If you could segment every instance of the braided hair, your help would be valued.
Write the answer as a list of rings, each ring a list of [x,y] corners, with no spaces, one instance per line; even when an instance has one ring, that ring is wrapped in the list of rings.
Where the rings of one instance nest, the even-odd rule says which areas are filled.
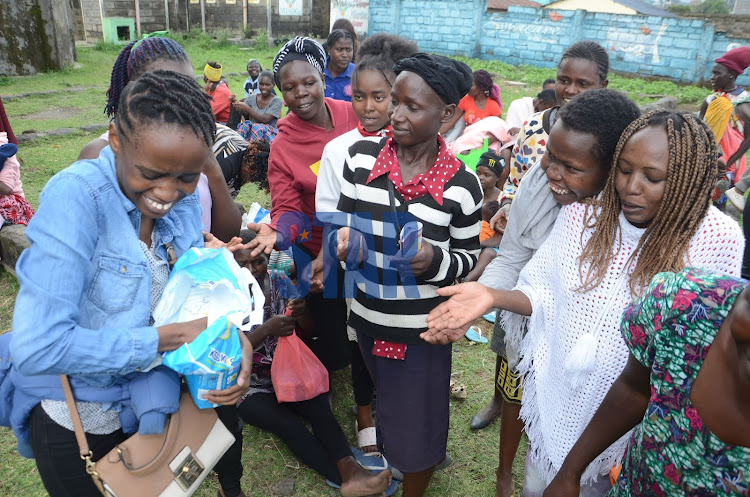
[[[270,142],[266,140],[259,140],[255,141],[250,141],[249,145],[243,154],[241,164],[241,171],[240,173],[241,183],[250,182],[255,184],[267,192],[270,191],[267,174],[268,170],[268,160],[270,152]]]
[[[112,69],[110,85],[107,91],[107,103],[105,107],[105,113],[110,117],[116,114],[118,105],[122,91],[129,82],[136,79],[143,74],[151,63],[161,60],[168,60],[178,62],[190,62],[189,57],[182,47],[173,39],[158,37],[151,37],[138,41],[134,41],[125,46],[117,57]]]
[[[609,56],[606,50],[597,42],[588,40],[584,40],[575,43],[569,47],[563,54],[559,63],[568,58],[582,59],[589,60],[595,63],[600,82],[606,81],[608,77],[609,65]]]
[[[500,106],[501,112],[503,108],[499,86],[494,83],[491,74],[485,70],[478,70],[473,73],[473,79],[474,85],[484,93],[489,98],[495,101]]]
[[[119,111],[115,116],[114,121],[120,136],[130,138],[136,134],[138,127],[147,124],[171,124],[183,126],[189,125],[197,137],[203,140],[209,148],[213,146],[216,129],[215,119],[209,98],[193,78],[172,71],[159,70],[146,73],[130,84],[123,90],[118,107]]]
[[[381,73],[388,84],[392,87],[396,76],[393,70],[394,64],[399,61],[410,56],[419,51],[417,43],[411,40],[395,35],[383,33],[379,33],[366,38],[361,45],[358,52],[358,61],[352,73],[352,81],[362,70],[373,70]]]
[[[624,146],[635,133],[648,127],[666,129],[668,138],[669,160],[664,195],[656,215],[649,225],[628,262],[628,266],[638,257],[630,279],[630,289],[633,294],[644,288],[656,273],[664,271],[679,271],[685,267],[690,241],[697,231],[710,205],[717,174],[717,148],[713,133],[705,123],[689,113],[669,110],[655,110],[642,116],[630,124],[622,134],[613,157],[613,164],[617,165]],[[586,215],[586,226],[593,228],[593,234],[585,246],[579,260],[579,270],[583,283],[580,290],[589,291],[602,282],[615,254],[620,249],[614,245],[620,234],[618,218],[622,208],[616,188],[617,167],[612,167],[600,201],[601,213],[594,220],[593,207],[588,207]],[[583,267],[588,263],[590,268],[587,275],[583,275]]]

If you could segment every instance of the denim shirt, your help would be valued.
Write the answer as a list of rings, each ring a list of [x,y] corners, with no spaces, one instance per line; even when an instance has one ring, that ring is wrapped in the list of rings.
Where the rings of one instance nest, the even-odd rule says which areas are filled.
[[[31,245],[21,254],[16,267],[20,288],[14,309],[11,351],[14,365],[22,375],[70,374],[92,386],[105,387],[112,385],[123,375],[148,368],[157,354],[158,334],[155,327],[149,326],[151,271],[138,239],[141,214],[120,189],[115,170],[115,158],[109,146],[94,160],[78,161],[52,178],[41,193],[39,209],[25,231]],[[171,243],[178,257],[191,248],[203,246],[198,195],[194,193],[179,201],[166,216],[155,223],[156,254],[167,261],[165,244]]]

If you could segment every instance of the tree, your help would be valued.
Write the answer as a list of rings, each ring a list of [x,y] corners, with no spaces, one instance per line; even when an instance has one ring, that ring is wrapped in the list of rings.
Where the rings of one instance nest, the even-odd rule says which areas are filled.
[[[699,13],[712,14],[729,14],[730,12],[724,0],[705,0],[695,8],[695,12]]]
[[[671,5],[667,6],[667,10],[673,13],[678,14],[688,14],[692,12],[690,5],[680,4],[673,4],[675,5]]]

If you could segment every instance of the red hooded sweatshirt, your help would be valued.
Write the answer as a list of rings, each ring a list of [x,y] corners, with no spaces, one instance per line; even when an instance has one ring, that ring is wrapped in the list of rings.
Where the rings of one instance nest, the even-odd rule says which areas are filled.
[[[270,226],[276,229],[279,218],[286,212],[300,212],[310,219],[311,226],[315,206],[315,192],[318,172],[324,147],[331,140],[357,127],[358,119],[350,103],[325,97],[325,104],[332,120],[333,129],[329,131],[309,123],[292,113],[278,121],[278,134],[272,143],[269,159],[268,174],[272,205]],[[321,247],[322,227],[313,227],[311,234],[308,228],[300,226],[285,235],[295,237],[294,243],[300,243],[317,255]]]

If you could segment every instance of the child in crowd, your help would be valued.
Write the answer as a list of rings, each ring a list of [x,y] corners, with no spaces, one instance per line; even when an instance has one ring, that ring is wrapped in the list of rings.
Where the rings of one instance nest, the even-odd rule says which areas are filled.
[[[480,246],[483,248],[478,258],[476,265],[462,281],[466,282],[478,280],[487,266],[496,256],[498,252],[498,246],[502,239],[502,234],[497,233],[490,228],[489,222],[500,207],[498,201],[491,201],[483,204],[482,209],[482,228],[479,236],[480,242]]]
[[[325,96],[334,99],[350,102],[352,98],[352,92],[351,77],[354,66],[353,60],[354,56],[355,40],[354,35],[348,31],[341,29],[336,29],[330,33],[326,43],[326,48],[327,58],[325,66]]]
[[[290,283],[284,276],[274,278],[268,270],[268,256],[262,252],[253,257],[248,249],[240,249],[234,252],[234,256],[239,265],[249,269],[263,291],[265,299],[263,324],[254,327],[247,335],[253,347],[253,368],[248,392],[238,404],[239,415],[246,423],[275,433],[302,462],[340,487],[341,494],[350,497],[371,495],[383,492],[392,481],[389,470],[374,475],[358,464],[351,451],[346,436],[332,413],[326,393],[305,401],[279,403],[275,395],[271,375],[271,368],[279,338],[291,335],[296,329],[302,336],[313,331],[313,323],[304,298],[289,300],[282,296],[281,288]],[[242,244],[247,244],[256,236],[251,230],[241,230]],[[305,425],[305,421],[310,422],[312,434]]]
[[[469,91],[472,83],[472,71],[464,64],[445,57],[418,53],[396,63],[393,69],[397,76],[390,94],[393,137],[377,144],[370,141],[356,142],[347,152],[338,210],[352,215],[351,227],[340,227],[337,232],[337,254],[340,260],[346,259],[350,240],[361,248],[370,239],[366,258],[359,260],[365,267],[359,280],[348,323],[356,331],[360,350],[378,391],[377,426],[381,444],[389,461],[404,474],[403,497],[423,496],[437,465],[446,459],[449,413],[449,384],[451,369],[451,345],[428,345],[420,339],[427,314],[439,301],[435,290],[467,275],[479,254],[480,211],[482,191],[475,174],[451,154],[439,132],[440,126],[451,119],[461,98]],[[410,260],[396,256],[396,239],[401,231],[400,222],[386,222],[394,212],[423,224],[421,248]],[[394,275],[398,265],[401,273],[412,275],[405,280]]]
[[[217,122],[221,124],[226,124],[229,119],[231,100],[232,95],[227,85],[226,80],[222,78],[222,65],[215,61],[208,61],[205,66],[203,71],[204,77],[204,91],[211,99],[212,108]]]
[[[273,91],[273,74],[269,71],[262,71],[258,77],[258,91],[251,94],[242,102],[232,98],[232,105],[237,112],[247,119],[238,125],[237,130],[244,139],[248,141],[266,140],[271,143],[278,132],[276,125],[281,113],[283,102]]]
[[[121,407],[130,403],[133,377],[149,374],[148,395],[162,409],[150,417],[152,433],[162,433],[167,414],[177,410],[180,388],[176,373],[167,383],[152,368],[159,352],[174,350],[193,339],[206,328],[206,318],[154,327],[152,315],[169,277],[170,263],[193,247],[203,247],[198,198],[194,195],[201,172],[210,157],[216,127],[210,102],[194,79],[171,71],[147,72],[123,88],[118,110],[110,128],[110,143],[95,160],[79,161],[52,177],[43,190],[38,211],[25,232],[32,245],[23,252],[16,266],[20,287],[16,301],[10,351],[14,368],[24,377],[43,375],[35,380],[45,386],[36,390],[37,405],[12,406],[31,410],[14,419],[24,419],[37,467],[46,489],[52,497],[101,497],[81,455],[58,374],[66,374],[85,388],[72,389],[94,462],[105,456],[139,427],[132,416],[120,416]],[[242,432],[235,405],[247,389],[253,350],[242,332],[238,334],[243,347],[242,366],[235,386],[205,394],[208,401],[222,405],[216,412],[237,440],[215,466],[223,497],[242,497]]]
[[[16,155],[18,148],[15,143],[9,143],[9,136],[13,137],[9,124],[6,131],[0,131],[0,228],[7,224],[16,224],[27,225],[34,214],[34,210],[24,197],[20,175],[20,165]],[[0,110],[3,120],[5,117],[4,109],[0,105]]]
[[[247,69],[248,77],[245,81],[243,87],[245,98],[245,100],[252,94],[260,93],[259,82],[259,76],[262,70],[262,67],[257,59],[250,59],[247,64],[246,71]]]
[[[459,329],[493,306],[530,317],[504,316],[509,350],[520,351],[519,372],[525,376],[524,394],[521,412],[529,439],[523,495],[540,496],[585,428],[628,359],[628,352],[618,328],[623,311],[656,273],[664,270],[677,271],[689,264],[723,274],[739,275],[740,261],[737,255],[745,245],[738,225],[710,204],[717,173],[717,150],[710,128],[689,113],[656,110],[636,120],[623,132],[613,158],[613,168],[602,193],[595,201],[577,202],[564,206],[548,237],[521,273],[515,290],[493,290],[473,283],[440,290],[440,294],[455,297],[438,307],[427,321],[433,329]],[[621,458],[627,441],[624,436],[604,450],[581,474],[581,496],[603,496],[609,489],[608,472]],[[550,179],[549,188],[559,203],[568,199],[580,200],[580,192],[573,176]]]
[[[157,37],[150,37],[142,40],[131,42],[122,49],[113,65],[105,110],[108,116],[116,117],[120,97],[123,90],[130,82],[135,81],[145,73],[157,70],[170,70],[194,78],[195,74],[190,58],[181,46],[175,41],[169,38]],[[204,231],[213,233],[220,240],[229,240],[238,234],[241,221],[241,216],[228,192],[220,169],[216,161],[209,161],[201,174],[197,189],[202,209],[201,218]],[[88,143],[79,154],[78,159],[96,159],[104,148],[109,145],[109,131]]]
[[[465,128],[487,117],[500,117],[503,107],[499,87],[494,83],[490,74],[484,70],[478,70],[473,73],[473,83],[470,91],[460,102],[456,113],[450,121],[442,125],[440,132],[444,135],[446,142],[451,143],[461,136]]]
[[[625,309],[621,330],[629,351],[628,361],[579,439],[565,459],[559,472],[543,495],[550,497],[575,497],[579,495],[581,477],[587,465],[601,452],[632,429],[621,470],[608,497],[623,497],[649,495],[674,496],[747,495],[750,488],[750,411],[748,407],[750,388],[748,344],[750,340],[750,289],[747,281],[694,268],[689,268],[677,273],[657,273],[643,295]]]
[[[368,37],[359,48],[359,60],[352,72],[352,106],[359,120],[358,127],[331,141],[324,149],[316,190],[316,212],[321,213],[336,212],[341,192],[341,185],[345,161],[350,146],[363,139],[377,142],[392,135],[388,108],[391,100],[390,93],[396,76],[393,72],[393,65],[400,60],[410,56],[419,50],[416,43],[394,35],[380,33]],[[352,380],[357,408],[357,434],[359,447],[366,452],[376,452],[375,424],[371,410],[374,391],[374,385],[365,365],[356,340],[356,333],[349,327],[348,332],[352,358]],[[322,267],[322,250],[317,261],[317,267]]]
[[[505,168],[505,161],[496,152],[489,150],[481,155],[476,167],[476,172],[483,190],[483,203],[497,201],[499,197],[500,191],[496,185],[499,179],[503,176],[503,172]]]

